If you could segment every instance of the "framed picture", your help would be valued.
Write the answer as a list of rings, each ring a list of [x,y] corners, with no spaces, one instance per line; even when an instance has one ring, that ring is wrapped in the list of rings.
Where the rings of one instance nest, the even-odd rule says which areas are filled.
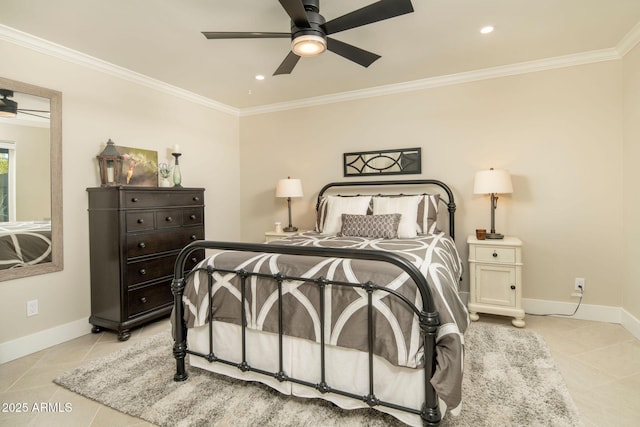
[[[405,149],[398,149],[358,152],[344,153],[344,177],[355,176],[386,175],[417,174],[421,174],[421,148],[407,148]]]
[[[158,187],[158,155],[157,151],[147,150],[122,146],[115,146],[116,150],[123,156],[122,185],[154,187]]]

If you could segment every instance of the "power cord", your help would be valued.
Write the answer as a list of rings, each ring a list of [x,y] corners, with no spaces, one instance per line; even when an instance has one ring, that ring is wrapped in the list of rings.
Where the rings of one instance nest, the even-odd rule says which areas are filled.
[[[581,286],[580,289],[580,298],[576,307],[572,314],[553,313],[549,314],[544,314],[526,313],[525,311],[525,314],[535,316],[560,316],[571,317],[575,315],[581,304],[583,298],[584,292],[584,291]]]

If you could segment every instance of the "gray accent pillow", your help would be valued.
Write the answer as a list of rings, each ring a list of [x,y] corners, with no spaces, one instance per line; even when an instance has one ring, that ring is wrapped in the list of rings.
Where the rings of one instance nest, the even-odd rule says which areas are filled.
[[[392,214],[370,215],[360,215],[342,214],[342,227],[339,236],[350,237],[360,237],[377,238],[392,239],[397,238],[397,232],[401,217],[401,214],[396,213]]]

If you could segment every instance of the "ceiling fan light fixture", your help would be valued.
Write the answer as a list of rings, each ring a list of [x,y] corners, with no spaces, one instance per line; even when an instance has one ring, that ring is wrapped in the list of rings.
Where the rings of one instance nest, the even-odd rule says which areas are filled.
[[[322,53],[326,50],[326,41],[323,37],[315,35],[300,35],[302,36],[295,37],[292,41],[292,45],[291,49],[296,55],[304,57],[316,56]]]
[[[0,99],[0,117],[6,117],[11,118],[16,117],[18,108],[18,104],[14,101],[6,98],[7,96],[12,97],[14,92],[9,90],[4,89],[0,89],[0,95],[2,95],[2,99]]]

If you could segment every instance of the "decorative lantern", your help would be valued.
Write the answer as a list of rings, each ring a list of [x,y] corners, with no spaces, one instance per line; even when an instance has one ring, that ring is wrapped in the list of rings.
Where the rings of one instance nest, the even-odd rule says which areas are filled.
[[[122,155],[116,150],[114,142],[110,139],[109,139],[103,152],[97,156],[100,172],[101,186],[106,187],[119,185],[121,178],[123,159]]]

